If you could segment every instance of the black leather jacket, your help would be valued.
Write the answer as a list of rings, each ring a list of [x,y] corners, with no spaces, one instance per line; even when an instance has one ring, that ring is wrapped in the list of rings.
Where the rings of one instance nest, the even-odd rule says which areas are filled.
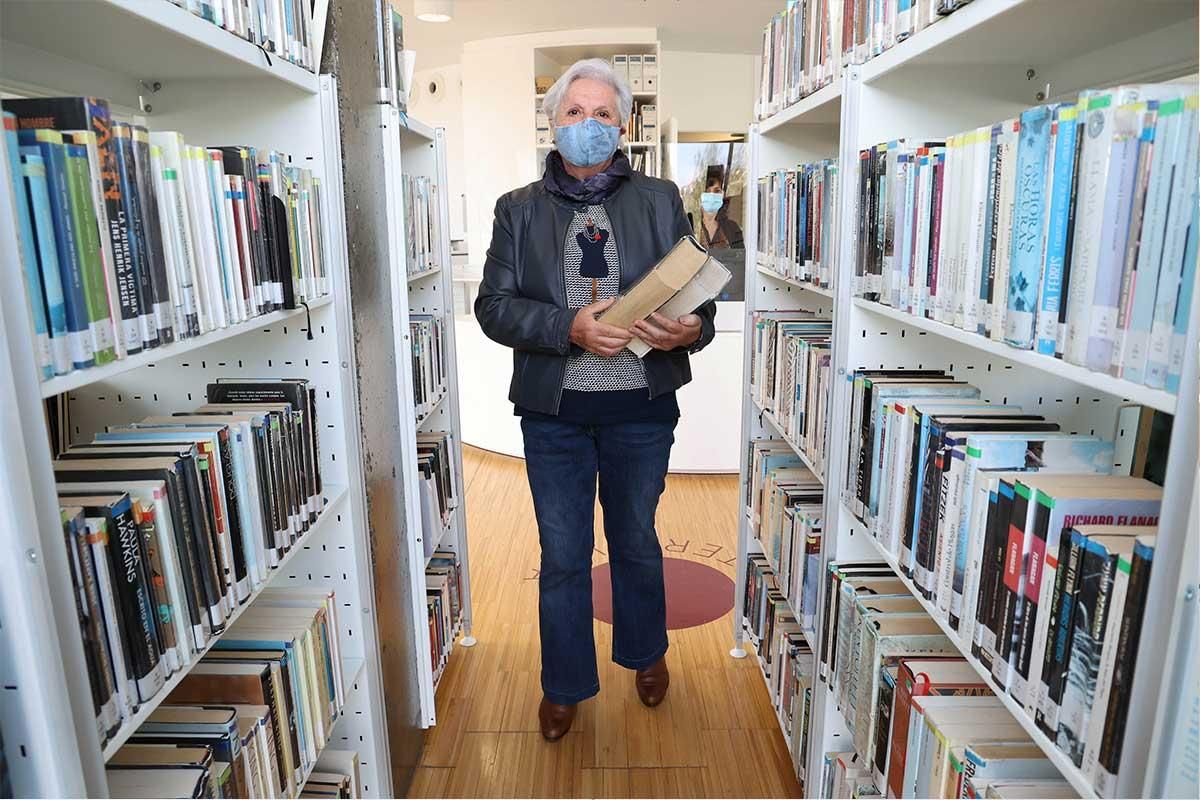
[[[502,196],[496,203],[493,233],[474,310],[483,331],[489,338],[514,349],[514,370],[508,399],[525,410],[557,415],[568,356],[582,351],[568,340],[576,310],[568,308],[563,265],[564,238],[575,211],[580,205],[548,191],[540,180]],[[676,185],[635,172],[603,203],[617,244],[622,292],[661,259],[681,237],[692,233]],[[653,350],[643,359],[651,398],[677,389],[691,380],[688,352],[697,352],[714,339],[715,303],[710,302],[696,311],[702,321],[702,335],[691,347],[668,351]]]

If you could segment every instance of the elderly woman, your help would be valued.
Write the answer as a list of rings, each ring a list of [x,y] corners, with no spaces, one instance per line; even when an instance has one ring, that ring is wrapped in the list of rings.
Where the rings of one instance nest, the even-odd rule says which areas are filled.
[[[552,741],[568,732],[578,703],[599,692],[592,618],[591,564],[597,479],[610,561],[614,608],[613,661],[636,672],[635,685],[643,704],[657,706],[667,692],[665,596],[661,551],[654,524],[679,414],[675,391],[690,380],[689,357],[713,340],[714,303],[674,320],[656,314],[626,330],[596,319],[617,296],[656,264],[690,229],[676,185],[634,172],[618,145],[633,104],[630,89],[603,59],[588,59],[573,64],[545,95],[544,109],[554,129],[556,149],[548,154],[542,179],[504,195],[496,203],[493,234],[474,311],[485,335],[514,350],[514,372],[509,395],[521,420],[528,478],[534,502],[541,549],[539,614],[542,658],[541,732]],[[654,348],[641,360],[625,347],[635,334]]]

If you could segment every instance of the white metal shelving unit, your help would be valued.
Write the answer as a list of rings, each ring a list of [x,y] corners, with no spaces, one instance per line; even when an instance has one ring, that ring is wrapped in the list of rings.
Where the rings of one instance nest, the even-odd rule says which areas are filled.
[[[1187,626],[1195,602],[1200,534],[1189,515],[1197,490],[1197,332],[1200,328],[1200,297],[1193,301],[1186,364],[1179,396],[1111,378],[851,296],[858,150],[900,137],[942,136],[1003,119],[1043,100],[1066,99],[1085,87],[1171,79],[1197,72],[1197,7],[1189,1],[1129,4],[1118,0],[975,0],[865,64],[846,67],[840,80],[750,128],[750,171],[755,178],[777,169],[836,156],[842,168],[839,262],[829,298],[809,286],[788,281],[757,265],[757,195],[747,193],[747,326],[754,310],[829,310],[832,297],[834,328],[833,369],[842,378],[859,368],[942,368],[980,387],[984,398],[1022,405],[1060,423],[1065,431],[1113,436],[1119,405],[1129,401],[1175,415],[1158,541],[1141,642],[1124,744],[1117,796],[1162,796],[1172,730],[1171,698],[1182,695]],[[890,560],[841,501],[849,435],[849,383],[835,380],[829,420],[823,560],[867,558]],[[825,752],[854,749],[827,683],[814,683],[806,789],[816,795]],[[1006,703],[1081,797],[1096,796],[1088,779],[1013,706]],[[743,407],[743,441],[781,437],[771,418],[750,400],[747,357]],[[744,653],[741,614],[746,552],[756,548],[745,513],[741,514],[734,655]]]
[[[462,462],[462,435],[453,307],[452,269],[435,268],[408,275],[405,263],[406,248],[401,175],[428,176],[437,187],[435,213],[439,216],[439,264],[450,265],[449,216],[444,128],[434,129],[387,106],[381,106],[382,126],[391,133],[385,137],[385,164],[388,186],[389,218],[397,222],[389,241],[388,258],[392,268],[393,296],[403,300],[394,309],[400,388],[403,450],[411,455],[404,482],[405,508],[420,510],[419,478],[416,469],[416,434],[427,432],[450,432],[453,479],[460,492],[446,525],[437,531],[423,531],[419,510],[407,515],[413,627],[416,648],[422,727],[436,725],[436,687],[433,675],[426,606],[425,537],[435,536],[434,546],[452,549],[458,556],[462,573],[462,613],[456,629],[464,635],[453,646],[473,646],[470,577]],[[443,320],[447,374],[446,392],[419,418],[415,413],[409,327],[410,314],[431,314]]]
[[[94,0],[50,9],[43,2],[0,3],[0,86],[17,94],[79,94],[106,97],[117,107],[137,108],[144,81],[162,83],[138,121],[154,130],[180,130],[191,143],[214,145],[240,143],[287,152],[322,178],[325,256],[330,272],[330,295],[297,310],[278,312],[105,366],[40,383],[34,361],[7,159],[0,159],[0,433],[0,637],[0,720],[17,796],[108,796],[103,764],[138,721],[132,721],[103,749],[97,735],[63,539],[42,404],[45,397],[67,393],[75,441],[85,441],[101,427],[196,407],[204,401],[206,384],[219,377],[307,377],[317,388],[324,492],[329,504],[268,580],[268,586],[320,586],[336,591],[346,702],[329,745],[359,752],[363,794],[374,797],[392,796],[366,509],[351,312],[336,81],[300,69],[165,1]],[[168,694],[165,688],[140,713],[145,715]]]

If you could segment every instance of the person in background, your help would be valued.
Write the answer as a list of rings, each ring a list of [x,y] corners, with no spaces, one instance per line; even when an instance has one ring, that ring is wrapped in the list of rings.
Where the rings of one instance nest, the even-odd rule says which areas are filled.
[[[705,189],[700,198],[701,214],[700,239],[702,245],[709,249],[719,248],[739,249],[744,247],[742,228],[728,214],[729,200],[724,193],[723,183],[719,174],[708,176]]]
[[[653,267],[680,238],[691,233],[677,186],[633,171],[618,145],[632,106],[631,90],[603,59],[588,59],[574,63],[546,94],[543,107],[553,128],[556,148],[548,154],[543,179],[503,195],[496,203],[492,237],[474,310],[485,335],[514,350],[514,370],[509,395],[521,420],[526,464],[540,540],[539,613],[542,661],[541,734],[552,741],[568,733],[578,703],[599,692],[593,625],[591,575],[597,478],[610,560],[614,613],[612,661],[633,671],[640,701],[654,707],[664,699],[669,682],[662,554],[654,524],[679,414],[675,391],[691,380],[689,357],[714,339],[714,302],[676,320],[656,314],[626,330],[597,320],[620,293]],[[636,334],[653,348],[642,360],[625,347]]]

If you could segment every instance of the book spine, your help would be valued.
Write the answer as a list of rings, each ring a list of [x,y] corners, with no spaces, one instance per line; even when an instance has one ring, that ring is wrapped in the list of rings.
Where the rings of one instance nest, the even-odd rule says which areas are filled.
[[[65,149],[69,199],[71,214],[70,223],[74,230],[84,295],[95,362],[100,365],[112,362],[116,358],[114,329],[109,314],[108,300],[98,235],[99,230],[89,188],[90,179],[86,147],[69,143]]]
[[[1064,548],[1068,554],[1065,562],[1060,560],[1060,571],[1063,575],[1058,594],[1058,618],[1051,631],[1052,636],[1047,642],[1048,665],[1044,662],[1043,672],[1047,689],[1036,721],[1049,736],[1057,736],[1063,698],[1068,678],[1067,672],[1074,643],[1075,616],[1081,579],[1086,538],[1072,530],[1069,537],[1064,533]],[[1067,569],[1061,569],[1064,562]]]
[[[1129,232],[1134,185],[1138,170],[1138,146],[1141,129],[1140,120],[1146,109],[1146,103],[1124,105],[1114,113],[1112,142],[1109,153],[1109,174],[1104,201],[1101,228],[1102,238],[1097,247],[1095,270],[1095,288],[1092,295],[1089,328],[1080,331],[1080,336],[1086,338],[1084,345],[1084,364],[1091,370],[1106,371],[1111,363],[1117,328],[1124,261]]]
[[[1106,798],[1116,797],[1116,782],[1118,775],[1131,693],[1154,553],[1153,545],[1139,540],[1135,545],[1127,579],[1126,600],[1116,642],[1115,662],[1098,757],[1097,770],[1094,783],[1098,796]]]
[[[1128,232],[1123,260],[1117,319],[1107,370],[1116,377],[1122,377],[1126,340],[1133,313],[1133,304],[1138,280],[1137,267],[1144,220],[1145,203],[1149,186],[1150,169],[1153,161],[1153,144],[1155,111],[1146,115],[1138,142],[1137,165]]]
[[[985,214],[983,262],[981,266],[981,277],[980,294],[982,318],[976,332],[989,338],[994,314],[995,290],[994,282],[999,230],[999,213],[1003,165],[1005,154],[1001,139],[1003,128],[1002,124],[992,125],[990,132],[989,150],[987,210]]]
[[[1038,287],[1041,281],[1044,240],[1046,169],[1053,109],[1047,105],[1025,111],[1021,116],[1016,171],[1015,201],[1012,223],[1012,240],[1004,339],[1009,345],[1022,349],[1032,347]]]
[[[1084,738],[1083,754],[1080,766],[1086,778],[1093,783],[1097,775],[1099,750],[1102,742],[1114,674],[1119,632],[1126,605],[1127,590],[1131,566],[1128,555],[1113,557],[1113,570],[1107,605],[1107,617],[1104,623],[1103,645],[1100,652],[1099,665],[1095,677],[1091,711]]]
[[[24,143],[34,145],[40,150],[45,168],[51,220],[53,225],[57,258],[59,268],[68,329],[68,352],[74,369],[80,369],[95,366],[94,349],[79,253],[72,216],[65,147],[62,143],[61,135],[53,130],[22,131],[19,135]]]
[[[1030,498],[1030,491],[1022,484],[1013,480],[1011,487],[1008,481],[1002,481],[1001,494],[1011,491],[1011,509],[1007,522],[1003,523],[1005,528],[1004,552],[992,628],[996,634],[996,646],[992,669],[993,678],[1001,688],[1008,688],[1010,681],[1015,634],[1021,612],[1020,603],[1024,580],[1024,565],[1028,554]]]
[[[67,518],[64,513],[64,531],[71,570],[76,592],[76,599],[86,656],[89,662],[89,672],[99,735],[103,743],[118,729],[121,718],[111,657],[105,639],[101,606],[96,574],[87,540],[86,521],[80,516]]]
[[[1004,149],[1004,158],[1001,165],[999,192],[1000,196],[997,218],[997,232],[995,270],[992,281],[992,314],[990,338],[998,341],[1003,339],[1008,307],[1007,298],[1010,285],[1009,275],[1011,266],[1013,239],[1013,224],[1017,186],[1019,150],[1020,119],[1004,123],[1000,139]]]
[[[71,371],[72,361],[69,351],[69,336],[66,309],[55,239],[55,231],[49,197],[45,164],[36,147],[21,147],[20,151],[24,195],[28,200],[32,219],[36,257],[35,267],[40,287],[39,300],[44,299],[50,335],[50,347],[53,373],[61,376]]]
[[[95,131],[89,130],[70,133],[73,143],[86,146],[89,169],[88,182],[92,195],[92,205],[97,221],[101,263],[109,315],[113,327],[114,347],[117,358],[124,358],[126,354],[126,343],[123,333],[120,298],[116,277],[114,255],[107,216],[107,203],[104,197],[103,165]]]
[[[1085,547],[1080,574],[1080,585],[1072,635],[1073,641],[1061,707],[1056,742],[1077,767],[1081,765],[1099,665],[1103,647],[1108,605],[1116,559],[1100,544],[1089,540]]]
[[[1171,199],[1173,169],[1185,146],[1182,130],[1184,117],[1184,102],[1182,98],[1160,104],[1156,118],[1149,179],[1142,220],[1130,317],[1121,350],[1115,352],[1111,372],[1136,384],[1144,383],[1146,361],[1153,319],[1164,244],[1167,235],[1166,228]]]
[[[1055,112],[1055,147],[1052,156],[1052,192],[1049,201],[1045,264],[1042,283],[1040,307],[1036,325],[1036,349],[1039,354],[1054,356],[1059,312],[1062,294],[1069,211],[1073,201],[1071,176],[1074,169],[1075,142],[1077,109],[1072,105],[1061,105]]]
[[[132,278],[131,285],[137,296],[138,322],[143,348],[157,347],[159,343],[153,308],[154,297],[151,281],[151,264],[140,200],[138,193],[138,178],[135,163],[135,149],[132,126],[115,123],[113,130],[120,186],[120,200],[127,233]]]
[[[1040,680],[1041,653],[1034,664],[1035,634],[1046,613],[1040,606],[1043,583],[1046,579],[1046,565],[1049,546],[1048,528],[1051,508],[1043,503],[1030,501],[1032,506],[1029,512],[1031,529],[1026,532],[1027,556],[1025,560],[1023,586],[1015,622],[1013,664],[1009,689],[1010,694],[1027,709],[1033,709],[1033,688]]]
[[[126,645],[131,656],[140,702],[148,702],[158,691],[164,682],[164,669],[159,655],[162,651],[145,556],[144,541],[134,519],[129,502],[125,501],[113,509],[112,524],[115,530],[114,546],[109,549],[117,597],[126,620]]]
[[[6,146],[9,162],[9,178],[13,186],[18,232],[19,250],[24,273],[26,293],[33,324],[35,359],[43,381],[56,374],[51,348],[51,338],[33,234],[33,220],[24,184],[20,150],[16,130],[16,116],[10,112],[3,112],[3,120]]]
[[[101,618],[105,625],[105,635],[113,669],[119,709],[123,718],[133,715],[138,703],[137,687],[133,673],[133,668],[125,641],[125,617],[117,602],[116,581],[112,574],[108,520],[101,517],[90,517],[86,519],[87,539],[93,559],[101,608]]]
[[[176,171],[167,167],[163,152],[159,145],[152,143],[149,148],[151,168],[164,256],[171,298],[171,320],[176,338],[182,339],[194,336],[196,332],[194,325],[195,315],[194,310],[189,314],[188,304],[192,289],[190,285],[191,276],[186,253],[175,221],[177,205],[178,179]],[[194,306],[194,295],[190,299]]]
[[[1169,392],[1175,395],[1179,392],[1186,350],[1197,268],[1197,241],[1200,236],[1200,195],[1193,192],[1191,199],[1191,208],[1188,237],[1183,259],[1183,266],[1180,279],[1180,292],[1175,311],[1175,316],[1168,357],[1168,364],[1164,387]]]

